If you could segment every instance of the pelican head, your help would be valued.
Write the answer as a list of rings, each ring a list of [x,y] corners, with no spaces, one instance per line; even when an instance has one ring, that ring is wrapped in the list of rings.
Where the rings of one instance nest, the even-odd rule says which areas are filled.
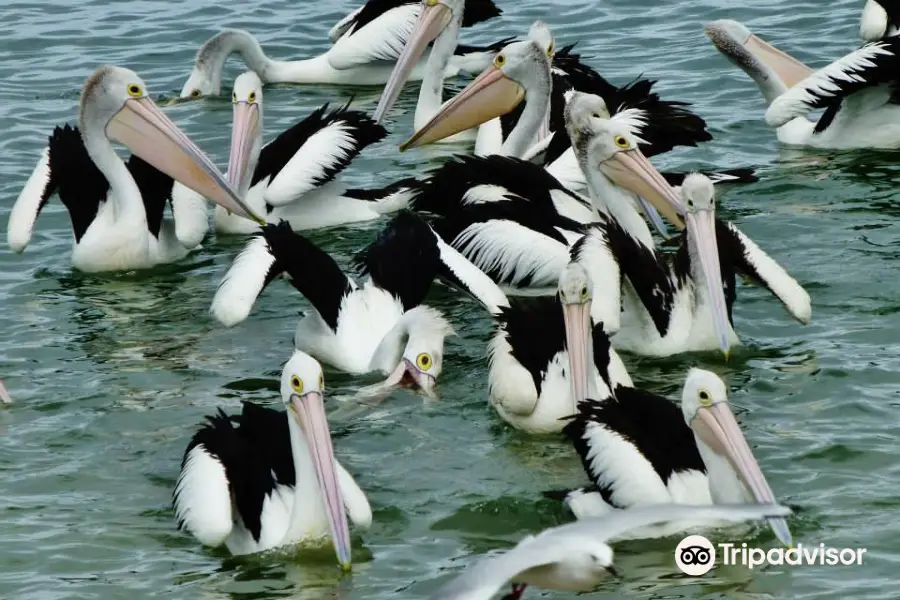
[[[373,116],[374,120],[380,123],[396,101],[400,91],[428,46],[446,30],[454,35],[454,39],[462,25],[465,0],[422,0],[422,10],[409,38],[386,84]]]
[[[401,318],[374,353],[373,360],[388,377],[381,383],[366,390],[371,393],[382,393],[397,387],[408,387],[418,389],[430,398],[436,397],[435,386],[443,368],[444,338],[455,333],[448,320],[438,310],[421,304],[405,312]]]
[[[233,121],[231,145],[227,175],[229,183],[244,198],[249,189],[253,174],[262,146],[261,124],[262,120],[262,82],[255,72],[249,71],[240,75],[235,82],[232,96],[233,108]]]
[[[211,37],[198,49],[193,68],[180,93],[180,97],[194,99],[207,95],[216,95],[220,93],[222,73],[226,59],[233,53],[239,53],[249,69],[264,73],[268,60],[258,42],[250,33],[244,30],[226,28]]]
[[[724,19],[709,23],[705,28],[705,33],[720,52],[749,75],[757,85],[768,103],[814,72],[801,62],[763,40],[754,34],[744,25],[734,20]]]
[[[622,111],[611,118],[604,100],[598,96],[573,91],[569,96],[564,115],[567,131],[582,168],[589,180],[598,175],[643,199],[673,223],[682,227],[680,200],[676,192],[638,148],[639,139],[631,132],[635,117],[632,111]]]
[[[715,206],[715,195],[712,182],[705,175],[691,172],[684,180],[681,188],[682,204],[685,210],[685,220],[688,242],[688,249],[692,264],[697,264],[699,270],[695,272],[705,282],[710,311],[712,315],[714,329],[722,351],[727,357],[730,347],[730,320],[723,287],[716,231]]]
[[[544,21],[540,20],[534,22],[530,28],[527,36],[529,40],[535,42],[544,52],[548,63],[551,63],[555,53],[555,40],[551,30]]]
[[[686,422],[694,433],[698,446],[705,450],[725,459],[738,476],[752,500],[759,504],[776,504],[775,497],[756,460],[729,406],[725,383],[712,372],[694,368],[689,371],[684,386],[682,400],[682,409]],[[769,523],[779,540],[789,547],[792,543],[791,533],[784,518],[769,518]]]
[[[138,75],[129,69],[108,66],[100,68],[89,77],[82,91],[79,115],[79,124],[87,151],[96,162],[95,154],[103,131],[107,138],[123,144],[144,161],[210,200],[243,217],[262,222],[241,200],[209,158],[163,113],[148,95],[145,83]]]
[[[525,98],[526,90],[533,90],[536,95],[549,97],[551,74],[548,51],[552,53],[552,38],[545,26],[532,30],[536,38],[507,44],[495,57],[492,64],[455,97],[448,101],[434,117],[400,146],[400,151],[436,142],[510,112]]]
[[[593,286],[590,277],[584,267],[575,262],[571,262],[565,268],[558,282],[558,294],[562,307],[566,332],[566,342],[575,407],[587,398],[592,355],[591,348],[591,307]]]
[[[291,445],[305,443],[316,473],[318,488],[328,521],[338,560],[343,569],[349,570],[351,562],[351,546],[347,519],[337,477],[332,442],[324,406],[324,378],[321,366],[315,359],[300,351],[295,351],[284,367],[280,384],[281,396],[292,424]],[[307,489],[301,489],[302,483],[298,481],[296,493],[306,493]],[[293,425],[299,426],[299,431],[294,429]]]

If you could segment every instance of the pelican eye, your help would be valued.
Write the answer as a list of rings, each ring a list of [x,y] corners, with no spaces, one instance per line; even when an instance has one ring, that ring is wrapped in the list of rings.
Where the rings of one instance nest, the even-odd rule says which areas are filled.
[[[257,98],[256,92],[252,90],[248,96],[248,101],[251,103],[255,102]]]
[[[127,86],[127,90],[128,94],[132,97],[139,97],[143,96],[143,91],[140,85],[135,84],[131,84]]]
[[[552,57],[554,53],[554,47],[553,43],[552,43],[548,45],[546,53],[548,57]]]
[[[709,406],[712,401],[710,393],[706,389],[701,389],[698,393],[698,398],[701,404],[705,406]]]
[[[233,92],[232,99],[232,101],[235,105],[238,101],[236,93]]]
[[[506,59],[505,55],[501,54],[499,54],[495,57],[494,61],[494,65],[499,68],[502,68],[506,63]]]
[[[687,201],[687,204],[689,208],[694,208],[694,204],[693,200],[689,198]]]
[[[422,370],[425,371],[429,370],[433,364],[433,360],[430,354],[426,353],[422,353],[417,356],[416,361],[417,366]]]
[[[433,6],[437,5],[439,0],[425,0],[425,4],[428,6]]]
[[[325,374],[321,373],[319,375],[318,384],[320,391],[324,389],[324,375]]]
[[[291,387],[295,393],[300,394],[303,392],[303,382],[301,378],[297,375],[293,375],[290,380]]]
[[[587,286],[583,286],[581,289],[580,294],[582,300],[586,300],[588,296],[588,291]]]
[[[613,141],[617,147],[623,149],[627,149],[630,145],[628,141],[625,137],[621,135],[615,136]]]
[[[200,97],[202,93],[200,89],[194,88],[196,89],[191,90],[190,94],[188,95],[192,98],[196,98]]]

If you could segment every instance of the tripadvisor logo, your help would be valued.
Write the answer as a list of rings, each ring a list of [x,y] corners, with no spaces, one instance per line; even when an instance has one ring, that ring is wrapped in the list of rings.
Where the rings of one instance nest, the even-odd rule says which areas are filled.
[[[804,546],[802,543],[790,548],[772,548],[767,550],[760,548],[750,547],[745,543],[721,543],[714,546],[707,538],[697,535],[692,535],[683,539],[675,549],[675,562],[679,569],[687,575],[699,576],[708,572],[715,566],[717,555],[721,557],[721,565],[742,565],[751,569],[765,565],[789,565],[793,566],[808,565],[845,566],[862,564],[863,556],[868,550],[864,548],[842,548],[826,547],[823,543],[816,546]]]

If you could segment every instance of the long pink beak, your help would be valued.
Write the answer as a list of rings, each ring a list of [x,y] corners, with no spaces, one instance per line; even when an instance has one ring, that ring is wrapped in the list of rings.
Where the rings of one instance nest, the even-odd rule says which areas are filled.
[[[683,211],[681,199],[672,187],[638,148],[617,152],[609,159],[599,165],[600,169],[612,182],[644,199],[671,222],[680,229],[684,229],[685,225],[682,216]]]
[[[300,396],[292,395],[290,399],[294,415],[305,434],[309,450],[313,460],[322,500],[325,508],[338,561],[343,570],[349,571],[351,567],[351,546],[349,528],[342,496],[338,485],[332,441],[324,407],[323,395],[319,392],[311,392]],[[303,493],[303,489],[296,492]]]
[[[238,215],[264,225],[264,220],[244,203],[207,156],[162,112],[149,97],[127,99],[121,110],[107,123],[106,132],[109,137],[125,145],[135,154],[153,166],[189,188]]]
[[[755,502],[759,504],[776,504],[775,496],[763,474],[727,402],[718,402],[706,407],[700,406],[691,422],[691,427],[699,438],[714,451],[727,459],[752,495]],[[784,518],[769,518],[768,521],[778,539],[787,546],[792,546],[792,536]]]
[[[228,183],[244,198],[249,189],[253,174],[250,168],[250,159],[254,144],[259,140],[260,133],[259,122],[259,108],[257,104],[243,101],[234,103],[232,135],[227,175]]]
[[[412,33],[387,82],[373,116],[374,120],[380,123],[396,101],[402,88],[427,47],[441,32],[449,23],[452,17],[452,11],[445,5],[438,3],[430,6],[424,6]]]
[[[508,77],[499,69],[492,64],[456,96],[444,104],[440,111],[425,125],[399,147],[400,151],[433,143],[474,127],[510,112],[519,105],[525,96],[524,88]]]
[[[569,375],[571,383],[573,396],[573,414],[577,413],[577,406],[588,397],[589,379],[592,371],[589,362],[589,344],[593,343],[591,332],[591,301],[580,303],[563,304],[563,314],[566,332],[566,344],[569,362]]]
[[[730,349],[730,334],[731,330],[722,281],[714,212],[710,210],[699,210],[695,212],[690,212],[685,216],[688,235],[688,243],[691,247],[691,255],[699,260],[706,286],[712,315],[714,328],[722,351],[727,357]]]

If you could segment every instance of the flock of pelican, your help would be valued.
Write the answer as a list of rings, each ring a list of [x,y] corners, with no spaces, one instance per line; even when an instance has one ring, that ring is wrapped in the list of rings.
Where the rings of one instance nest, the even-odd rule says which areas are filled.
[[[197,431],[186,448],[173,496],[178,526],[206,544],[241,554],[330,539],[342,569],[351,568],[351,525],[364,530],[373,520],[366,494],[335,457],[327,416],[324,368],[354,375],[378,373],[384,380],[359,392],[382,394],[408,386],[434,397],[444,366],[444,339],[455,332],[452,321],[426,301],[436,279],[474,300],[492,321],[487,393],[492,410],[513,428],[534,434],[560,434],[570,441],[586,472],[583,488],[547,494],[560,499],[577,519],[482,560],[435,592],[434,599],[490,598],[510,581],[517,599],[527,586],[590,591],[614,568],[610,539],[665,536],[731,521],[765,519],[778,541],[793,544],[786,516],[729,407],[726,384],[712,372],[692,368],[685,376],[680,404],[635,385],[618,351],[657,358],[692,351],[728,351],[741,342],[732,317],[739,275],[767,289],[798,323],[811,320],[810,296],[787,271],[735,225],[716,216],[716,185],[753,182],[752,169],[661,174],[649,159],[673,148],[711,142],[706,123],[683,102],[664,100],[641,77],[619,88],[606,80],[538,21],[519,39],[504,39],[483,47],[461,44],[465,28],[501,15],[493,0],[370,0],[330,29],[331,48],[321,56],[299,61],[272,60],[246,30],[224,30],[202,45],[180,96],[191,99],[221,93],[225,59],[237,53],[249,69],[232,84],[233,127],[226,175],[152,100],[145,82],[130,69],[108,66],[97,69],[84,84],[75,126],[56,127],[9,215],[7,244],[17,253],[26,249],[43,206],[56,193],[72,218],[74,268],[87,272],[129,271],[179,261],[208,237],[212,201],[216,234],[249,236],[210,303],[212,317],[229,328],[248,320],[259,295],[282,275],[312,306],[296,325],[294,353],[284,366],[279,389],[286,412],[245,402],[240,415],[214,414]],[[768,103],[765,119],[783,143],[831,148],[900,146],[897,95],[898,10],[887,0],[867,0],[859,27],[864,46],[815,71],[732,20],[710,23],[705,32],[718,50],[752,77]],[[474,143],[474,154],[457,154],[438,168],[378,188],[352,189],[341,181],[342,173],[365,148],[385,138],[392,109],[404,85],[420,81],[413,126],[400,151],[448,141]],[[372,117],[347,105],[321,108],[264,142],[263,88],[274,83],[385,85]],[[299,231],[388,217],[386,227],[358,253],[351,273]],[[476,75],[460,93],[445,99],[444,81],[462,75]],[[131,149],[126,163],[112,143]],[[0,402],[12,402],[1,382]]]

